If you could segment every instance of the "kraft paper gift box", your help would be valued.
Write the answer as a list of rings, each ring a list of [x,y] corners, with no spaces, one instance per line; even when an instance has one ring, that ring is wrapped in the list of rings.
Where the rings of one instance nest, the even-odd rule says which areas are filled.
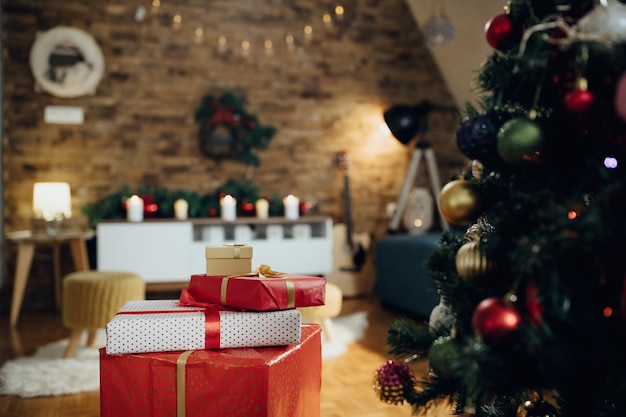
[[[229,245],[209,246],[205,246],[206,272],[207,275],[219,275],[223,276],[245,274],[252,272],[252,263],[253,249],[251,246],[243,244],[227,244]]]
[[[180,301],[182,305],[199,306],[213,304],[218,304],[229,307],[257,311],[281,310],[324,305],[325,301],[326,279],[321,277],[280,273],[269,270],[272,274],[272,278],[258,273],[234,276],[224,276],[192,275],[187,289],[181,291]],[[259,269],[263,268],[270,269],[266,265],[262,265]]]
[[[215,306],[204,308],[180,306],[178,300],[144,300],[127,302],[107,325],[106,353],[111,354],[157,352],[197,349],[213,349],[286,345],[300,342],[302,318],[300,312],[294,309],[281,311],[263,312],[231,311]]]
[[[320,417],[321,367],[321,327],[314,325],[302,325],[302,343],[279,347],[248,348],[120,355],[108,355],[103,347],[100,351],[100,417],[148,416],[197,417],[213,416],[226,417]]]

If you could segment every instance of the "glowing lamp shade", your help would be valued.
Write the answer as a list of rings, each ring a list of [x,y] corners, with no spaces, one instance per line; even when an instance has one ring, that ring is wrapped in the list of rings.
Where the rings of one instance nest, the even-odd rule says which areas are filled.
[[[69,183],[59,182],[40,182],[34,184],[33,191],[33,209],[34,217],[40,219],[50,220],[62,218],[71,218],[71,195]]]

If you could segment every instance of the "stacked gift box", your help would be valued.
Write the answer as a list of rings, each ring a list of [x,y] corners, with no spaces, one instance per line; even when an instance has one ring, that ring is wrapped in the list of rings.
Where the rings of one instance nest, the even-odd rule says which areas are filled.
[[[251,272],[252,247],[245,245],[226,245],[206,247],[207,274],[192,275],[187,289],[182,290],[179,300],[159,300],[129,301],[107,325],[107,346],[101,350],[101,417],[131,415],[192,417],[206,415],[264,417],[319,416],[321,379],[321,339],[319,326],[303,324],[298,307],[324,305],[326,283],[324,278],[280,273],[264,265]]]

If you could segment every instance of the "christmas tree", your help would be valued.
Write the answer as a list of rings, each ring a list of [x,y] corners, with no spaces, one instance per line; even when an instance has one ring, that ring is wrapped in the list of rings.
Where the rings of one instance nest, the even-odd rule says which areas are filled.
[[[390,325],[387,340],[392,358],[375,371],[374,388],[383,402],[410,403],[417,414],[437,402],[450,401],[455,415],[528,417],[535,416],[626,416],[626,5],[614,0],[513,0],[485,26],[486,41],[495,49],[478,71],[477,81],[480,106],[468,106],[457,131],[457,146],[472,164],[462,175],[446,184],[440,192],[439,209],[454,229],[443,233],[439,244],[425,265],[442,299],[426,323],[403,317]],[[412,360],[428,360],[429,376],[419,379],[411,371]]]

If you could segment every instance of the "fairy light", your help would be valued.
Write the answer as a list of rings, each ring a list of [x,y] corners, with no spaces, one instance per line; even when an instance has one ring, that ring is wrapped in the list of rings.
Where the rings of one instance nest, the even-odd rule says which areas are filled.
[[[227,40],[225,36],[219,36],[217,40],[217,48],[219,53],[223,53],[226,51],[227,47]]]
[[[313,27],[310,25],[305,25],[303,30],[305,39],[308,42],[310,42],[313,34]]]
[[[329,13],[325,13],[322,17],[322,20],[327,31],[328,29],[328,31],[332,30],[333,26],[332,19],[331,15]]]
[[[293,52],[295,49],[295,40],[293,35],[289,34],[284,38],[289,52]]]
[[[604,159],[603,163],[605,167],[609,169],[613,169],[617,168],[618,164],[618,160],[614,157],[608,156]]]
[[[179,13],[177,13],[173,16],[172,21],[172,28],[175,32],[176,31],[180,30],[182,23],[182,15]]]
[[[241,42],[242,54],[244,56],[249,56],[251,51],[250,50],[251,45],[249,41],[247,40],[245,40]]]
[[[339,5],[338,4],[335,8],[335,13],[339,21],[343,19],[344,13],[345,11],[343,6]]]
[[[201,43],[203,39],[204,35],[204,30],[202,26],[200,25],[198,25],[194,30],[194,39],[196,43]]]
[[[268,39],[269,40],[265,40],[264,45],[265,50],[265,54],[268,56],[272,56],[273,54],[273,43],[272,41]]]

